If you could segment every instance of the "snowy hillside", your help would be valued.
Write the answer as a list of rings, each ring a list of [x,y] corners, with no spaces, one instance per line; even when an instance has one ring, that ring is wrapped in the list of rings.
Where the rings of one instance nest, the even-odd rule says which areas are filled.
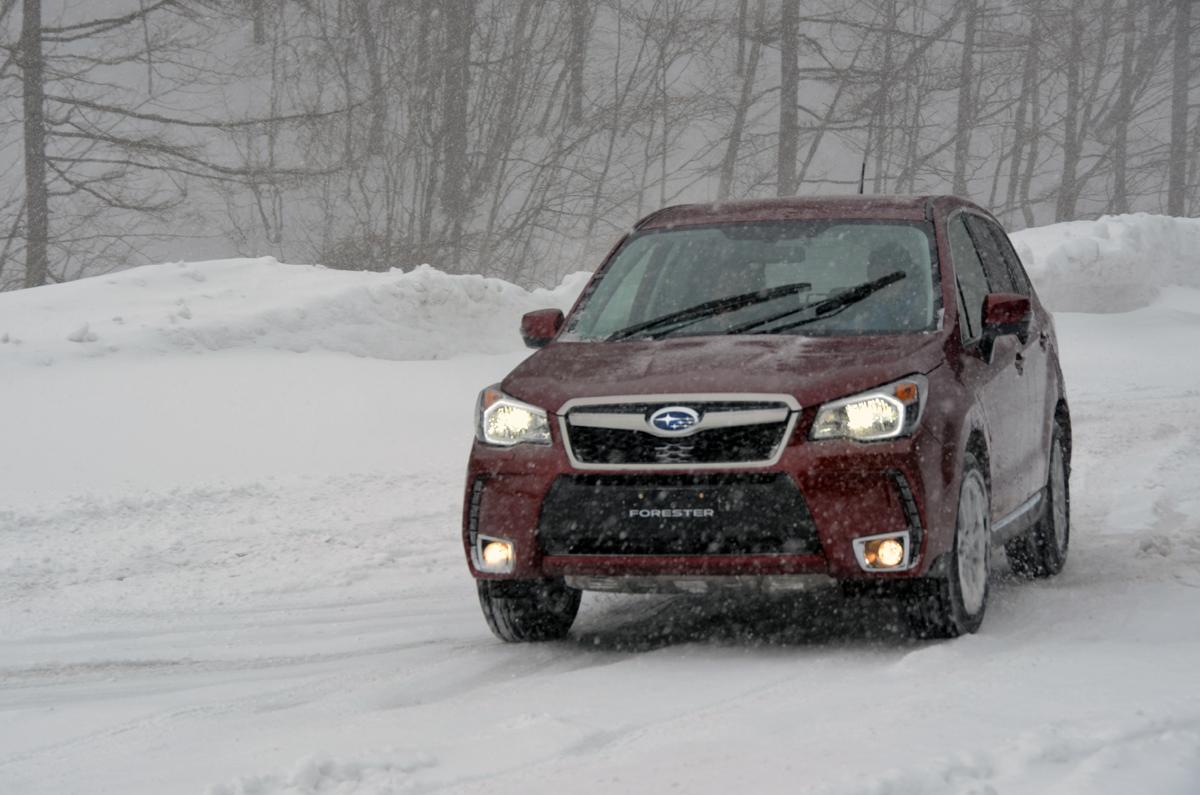
[[[885,608],[820,595],[727,602],[691,597],[587,597],[576,630],[562,643],[512,648],[494,641],[480,616],[458,542],[462,481],[476,392],[523,358],[516,320],[527,309],[570,305],[583,281],[533,294],[502,282],[435,272],[365,274],[252,260],[150,266],[81,282],[0,296],[0,751],[0,793],[208,793],[212,795],[434,792],[793,792],[947,795],[966,793],[1194,794],[1200,777],[1200,611],[1200,427],[1200,297],[1192,222],[1136,216],[1028,230],[1014,236],[1039,285],[1093,283],[1141,266],[1133,311],[1056,315],[1075,428],[1072,552],[1065,573],[1050,582],[999,582],[981,634],[945,643],[913,643],[895,632]],[[1094,307],[1119,309],[1106,293]]]

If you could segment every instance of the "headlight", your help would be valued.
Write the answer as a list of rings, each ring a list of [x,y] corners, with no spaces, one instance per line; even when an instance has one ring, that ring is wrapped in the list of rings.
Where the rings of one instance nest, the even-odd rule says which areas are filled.
[[[476,435],[479,440],[492,445],[509,446],[524,443],[551,444],[550,428],[547,413],[542,409],[516,400],[506,395],[494,386],[481,391],[478,405]]]
[[[916,427],[922,413],[928,390],[928,381],[924,376],[914,374],[900,380],[866,392],[824,404],[819,410],[810,435],[813,440],[840,438],[867,441],[890,439],[910,434]]]

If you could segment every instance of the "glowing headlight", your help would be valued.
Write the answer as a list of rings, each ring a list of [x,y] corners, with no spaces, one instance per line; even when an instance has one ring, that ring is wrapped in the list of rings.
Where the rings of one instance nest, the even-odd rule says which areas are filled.
[[[871,391],[824,404],[819,410],[811,432],[812,440],[846,438],[861,441],[883,440],[911,434],[920,418],[928,389],[927,379],[921,375],[911,375],[906,378]]]
[[[490,387],[482,392],[479,399],[476,434],[479,440],[492,445],[509,446],[524,443],[547,444],[551,443],[550,428],[547,413],[539,408],[510,398],[495,387]]]

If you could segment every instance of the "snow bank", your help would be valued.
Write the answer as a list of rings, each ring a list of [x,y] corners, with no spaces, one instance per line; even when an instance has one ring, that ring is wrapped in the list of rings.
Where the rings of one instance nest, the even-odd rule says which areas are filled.
[[[467,354],[507,353],[523,348],[516,328],[522,313],[545,307],[569,308],[586,283],[588,273],[574,273],[553,290],[527,290],[502,280],[472,275],[452,276],[425,265],[410,272],[347,272],[258,258],[150,265],[61,285],[0,294],[0,363],[50,364],[60,359],[255,348],[293,351],[324,350],[390,360],[431,360]],[[1123,312],[1152,303],[1163,286],[1200,286],[1200,220],[1138,214],[1056,224],[1017,232],[1012,237],[1044,300],[1054,311]]]
[[[99,357],[119,353],[164,353],[174,351],[209,351],[251,347],[294,351],[325,350],[391,360],[440,359],[466,353],[501,353],[522,348],[517,326],[523,312],[550,307],[568,308],[581,291],[589,274],[572,274],[556,289],[527,291],[501,279],[449,275],[424,265],[410,272],[345,272],[314,266],[280,264],[271,257],[143,266],[111,275],[0,295],[0,364],[9,359],[47,365],[60,358]]]
[[[1130,215],[1106,216],[1094,221],[1074,221],[1027,229],[1010,235],[1044,302],[1054,311],[1081,312],[1113,312],[1126,311],[1152,303],[1162,287],[1177,286],[1200,287],[1200,219],[1186,219],[1140,213]]]

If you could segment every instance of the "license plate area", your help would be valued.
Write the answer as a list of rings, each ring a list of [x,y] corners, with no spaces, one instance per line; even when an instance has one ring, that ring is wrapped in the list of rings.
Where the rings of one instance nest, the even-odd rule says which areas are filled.
[[[555,480],[544,501],[538,529],[539,542],[545,555],[712,555],[763,554],[817,554],[820,550],[812,520],[796,483],[782,473],[763,474],[650,476],[621,475],[563,476]]]

